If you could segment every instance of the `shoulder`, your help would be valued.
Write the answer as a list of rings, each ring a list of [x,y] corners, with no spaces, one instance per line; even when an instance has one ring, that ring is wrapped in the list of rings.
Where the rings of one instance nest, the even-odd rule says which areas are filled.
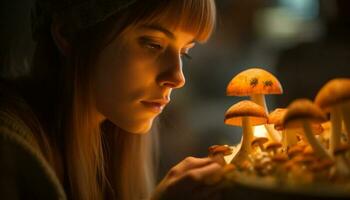
[[[63,189],[50,165],[48,164],[35,144],[35,138],[30,128],[19,115],[18,112],[26,112],[25,104],[17,97],[3,89],[0,88],[0,192],[5,199],[19,199],[29,197],[29,199],[65,199],[65,195]]]

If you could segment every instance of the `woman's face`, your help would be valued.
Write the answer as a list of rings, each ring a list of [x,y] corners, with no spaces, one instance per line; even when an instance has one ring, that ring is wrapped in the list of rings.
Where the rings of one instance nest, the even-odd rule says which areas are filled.
[[[194,36],[190,33],[185,32],[180,29],[172,29],[162,24],[154,25],[142,25],[127,29],[102,50],[98,57],[96,65],[96,95],[97,109],[99,113],[119,127],[129,132],[142,134],[148,132],[152,125],[153,120],[161,113],[165,106],[169,103],[172,90],[184,86],[185,80],[182,68],[182,56],[187,55],[189,49],[194,46]]]

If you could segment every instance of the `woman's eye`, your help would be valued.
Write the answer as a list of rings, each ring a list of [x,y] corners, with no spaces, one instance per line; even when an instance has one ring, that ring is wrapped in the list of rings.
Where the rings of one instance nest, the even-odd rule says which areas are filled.
[[[141,45],[147,48],[157,50],[162,50],[163,48],[163,46],[161,44],[154,40],[146,37],[141,37],[140,40]]]
[[[158,44],[154,43],[150,43],[146,45],[149,47],[149,48],[161,50],[162,48],[162,46]]]

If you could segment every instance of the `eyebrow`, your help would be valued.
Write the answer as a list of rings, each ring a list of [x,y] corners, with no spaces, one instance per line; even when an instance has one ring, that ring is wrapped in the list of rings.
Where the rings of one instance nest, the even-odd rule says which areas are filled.
[[[155,24],[150,24],[152,25],[142,25],[141,28],[148,29],[150,29],[164,33],[168,38],[173,39],[175,40],[176,38],[174,34],[172,32],[165,28],[159,25]],[[195,40],[191,40],[188,44],[195,43]]]

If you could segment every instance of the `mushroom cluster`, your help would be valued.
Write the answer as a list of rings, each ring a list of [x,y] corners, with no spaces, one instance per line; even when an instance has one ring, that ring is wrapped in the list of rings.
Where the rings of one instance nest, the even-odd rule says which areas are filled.
[[[249,100],[243,100],[233,105],[225,112],[224,124],[242,127],[242,137],[239,151],[228,164],[233,165],[235,170],[230,171],[231,175],[236,173],[271,179],[276,183],[283,183],[287,185],[302,185],[308,183],[325,183],[340,184],[350,189],[350,79],[334,79],[326,83],[319,91],[314,101],[307,99],[296,99],[285,108],[277,108],[270,113],[266,105],[264,94],[282,94],[283,89],[277,78],[270,73],[260,68],[254,68],[243,71],[234,77],[227,86],[227,96],[250,96]],[[266,130],[266,137],[258,137],[254,135],[254,128],[258,125],[263,125]],[[230,154],[229,147],[220,147],[220,162],[224,163],[223,156]]]

